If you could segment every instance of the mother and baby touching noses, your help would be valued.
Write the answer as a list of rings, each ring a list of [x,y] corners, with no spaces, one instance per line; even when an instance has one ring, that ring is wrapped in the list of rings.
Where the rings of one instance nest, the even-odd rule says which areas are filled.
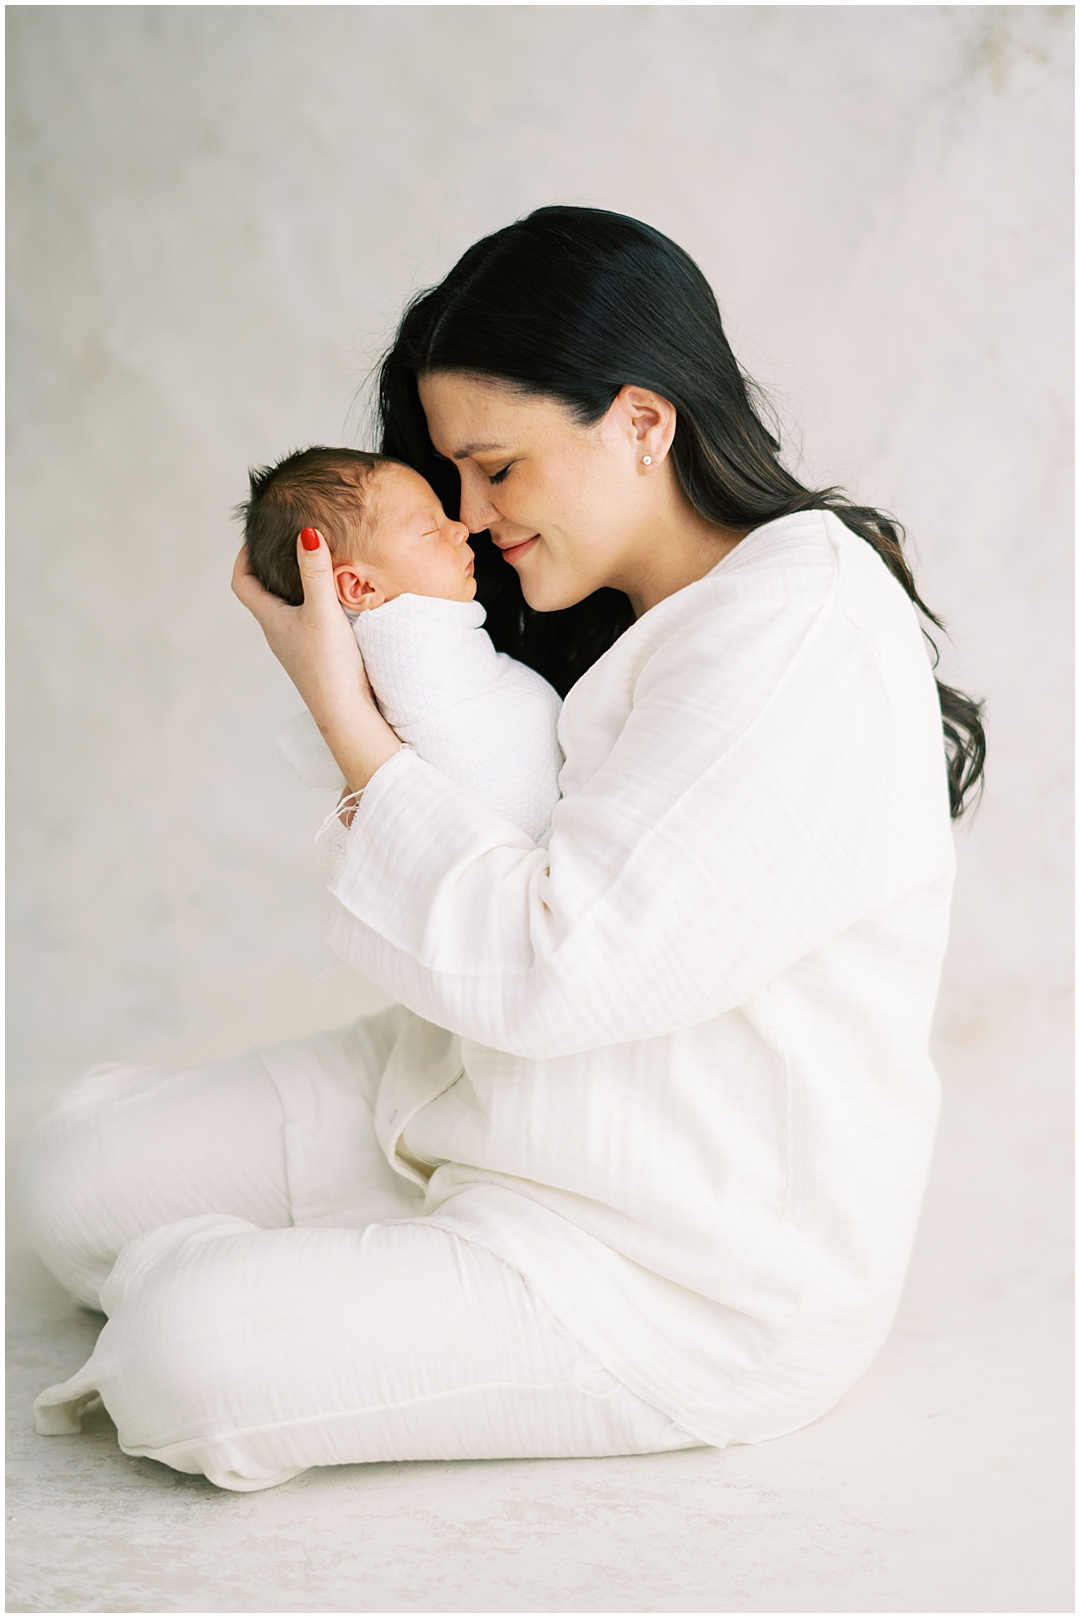
[[[985,748],[978,703],[935,680],[899,527],[883,513],[797,481],[726,341],[713,291],[687,253],[644,223],[593,208],[545,207],[474,245],[439,285],[411,302],[380,371],[381,451],[313,447],[253,473],[234,585],[307,705],[281,744],[313,784],[337,787],[330,946],[396,1003],[344,1028],[176,1073],[107,1065],[90,1070],[39,1125],[21,1165],[23,1206],[37,1252],[78,1301],[108,1316],[88,1364],[36,1401],[41,1433],[76,1432],[83,1408],[100,1397],[126,1450],[239,1491],[271,1487],[313,1466],[386,1460],[617,1455],[753,1442],[789,1433],[827,1412],[872,1362],[896,1311],[927,1173],[939,1091],[927,1044],[946,938],[954,860],[950,824],[979,789]]]

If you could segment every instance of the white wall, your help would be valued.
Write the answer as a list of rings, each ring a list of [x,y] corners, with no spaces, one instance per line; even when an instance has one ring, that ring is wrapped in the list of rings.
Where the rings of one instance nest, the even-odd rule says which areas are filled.
[[[35,1098],[93,1059],[182,1060],[339,1021],[381,998],[340,966],[318,983],[321,873],[310,840],[326,805],[293,782],[271,743],[297,701],[228,587],[246,466],[312,440],[363,442],[355,396],[409,292],[438,278],[471,241],[545,201],[585,202],[632,213],[663,229],[695,254],[716,288],[738,353],[774,393],[815,477],[840,481],[910,525],[924,595],[954,629],[945,668],[990,705],[987,797],[970,830],[961,831],[956,920],[941,1008],[942,1063],[976,1061],[1024,1028],[1040,1039],[1068,989],[1070,118],[1071,7],[9,7],[13,437],[9,525],[14,1079]]]

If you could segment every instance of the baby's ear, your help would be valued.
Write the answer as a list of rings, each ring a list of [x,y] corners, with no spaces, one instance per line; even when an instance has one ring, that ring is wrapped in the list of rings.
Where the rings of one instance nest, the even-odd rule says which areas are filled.
[[[342,605],[352,611],[361,611],[381,605],[387,597],[371,574],[351,563],[344,563],[334,568],[334,576],[338,598]]]

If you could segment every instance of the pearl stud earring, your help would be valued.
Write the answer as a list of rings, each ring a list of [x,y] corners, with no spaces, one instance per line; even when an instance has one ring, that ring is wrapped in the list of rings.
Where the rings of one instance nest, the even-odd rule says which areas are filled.
[[[643,465],[648,466],[652,464],[652,457],[648,455],[643,457]]]

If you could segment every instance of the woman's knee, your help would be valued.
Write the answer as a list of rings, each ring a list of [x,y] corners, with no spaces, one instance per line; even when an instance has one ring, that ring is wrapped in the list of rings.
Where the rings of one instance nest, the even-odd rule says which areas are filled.
[[[34,1130],[22,1152],[18,1166],[17,1191],[19,1211],[32,1246],[49,1269],[82,1304],[99,1309],[99,1292],[118,1251],[118,1239],[107,1186],[108,1166],[97,1149],[100,1132],[100,1109],[119,1074],[130,1074],[133,1070],[93,1069],[67,1091]]]
[[[308,1228],[265,1230],[239,1217],[203,1214],[162,1227],[126,1245],[101,1292],[102,1306],[110,1317],[96,1352],[100,1392],[125,1449],[147,1454],[177,1444],[281,1423],[387,1396],[368,1388],[374,1300],[366,1283],[368,1231]],[[376,1314],[381,1338],[393,1324]],[[409,1295],[398,1277],[395,1292]]]
[[[235,1293],[243,1290],[243,1245],[238,1266],[236,1244],[222,1238],[266,1234],[248,1221],[231,1216],[197,1215],[153,1230],[127,1243],[100,1288],[101,1305],[109,1317],[89,1362],[70,1382],[48,1389],[36,1403],[39,1431],[50,1433],[77,1430],[79,1409],[97,1392],[116,1425],[121,1446],[131,1454],[150,1454],[176,1443],[204,1438],[222,1423],[230,1428],[238,1405],[250,1391],[244,1373],[258,1369],[231,1351],[237,1337],[246,1338],[243,1320],[236,1318]]]
[[[220,1417],[230,1419],[243,1392],[244,1372],[254,1370],[243,1351],[236,1353],[236,1338],[258,1333],[258,1320],[246,1321],[244,1262],[248,1238],[266,1234],[248,1221],[233,1216],[196,1215],[155,1230],[127,1244],[102,1290],[102,1306],[111,1317],[99,1343],[104,1359],[101,1393],[126,1449],[153,1449],[202,1433]]]
[[[21,1203],[30,1240],[46,1264],[80,1301],[97,1308],[99,1289],[123,1246],[146,1232],[196,1214],[238,1215],[269,1227],[291,1224],[285,1157],[283,1110],[277,1091],[256,1054],[248,1053],[228,1061],[171,1073],[114,1066],[94,1069],[67,1092],[36,1130],[25,1151],[21,1168]]]

